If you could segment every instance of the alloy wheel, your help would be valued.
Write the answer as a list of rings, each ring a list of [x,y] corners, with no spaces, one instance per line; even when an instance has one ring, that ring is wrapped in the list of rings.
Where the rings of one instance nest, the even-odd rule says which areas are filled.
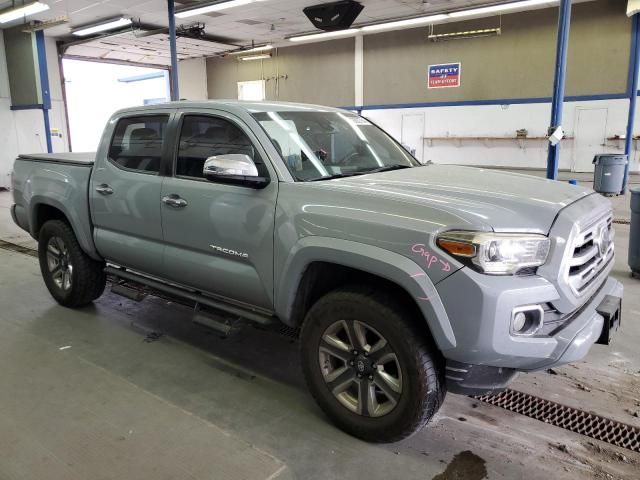
[[[47,266],[52,279],[55,285],[63,291],[71,290],[73,274],[73,266],[71,262],[69,252],[63,240],[60,237],[54,236],[48,240],[46,254],[47,262]]]
[[[392,411],[398,403],[402,392],[402,373],[398,358],[388,342],[380,333],[363,321],[351,320],[339,320],[328,327],[322,335],[319,347],[319,362],[323,377],[327,386],[337,400],[350,411],[366,417],[380,417]]]

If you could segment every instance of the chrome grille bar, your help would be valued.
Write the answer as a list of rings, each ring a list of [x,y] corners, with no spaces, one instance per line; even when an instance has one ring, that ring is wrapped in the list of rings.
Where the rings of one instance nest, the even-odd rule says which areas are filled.
[[[601,273],[614,257],[614,232],[612,226],[613,216],[610,211],[604,216],[596,219],[578,233],[573,244],[569,249],[570,260],[569,258],[567,277],[569,285],[576,296],[581,296],[583,292],[599,278]]]

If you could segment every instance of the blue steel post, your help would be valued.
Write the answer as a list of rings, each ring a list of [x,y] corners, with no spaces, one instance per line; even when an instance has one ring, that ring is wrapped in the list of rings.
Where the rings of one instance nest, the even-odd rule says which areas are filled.
[[[179,100],[178,71],[177,49],[176,42],[175,8],[174,0],[167,0],[168,10],[169,36],[171,64],[171,73],[170,71],[171,79],[171,100],[174,101]]]
[[[51,107],[51,100],[47,65],[44,33],[42,30],[35,32],[37,56],[38,60],[40,85],[42,97],[43,120],[47,150],[48,154],[53,152],[50,126],[49,115],[49,111]]]
[[[565,90],[566,70],[571,14],[571,0],[561,0],[559,14],[554,87],[552,100],[551,129],[554,130],[561,125]],[[547,178],[552,179],[557,179],[560,153],[560,141],[555,146],[550,144],[548,152],[547,171]]]
[[[625,141],[625,153],[629,161],[625,167],[623,183],[621,194],[624,194],[627,189],[629,165],[631,159],[633,140],[633,135],[636,113],[638,85],[638,79],[640,67],[640,14],[634,14],[632,18],[632,40],[628,88],[629,100],[629,105],[628,120]]]

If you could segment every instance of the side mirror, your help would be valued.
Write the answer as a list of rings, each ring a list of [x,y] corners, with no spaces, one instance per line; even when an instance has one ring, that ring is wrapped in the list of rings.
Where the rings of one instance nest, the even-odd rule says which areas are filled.
[[[203,168],[203,175],[207,180],[225,183],[247,186],[258,189],[266,187],[269,183],[269,179],[264,177],[259,176],[257,168],[250,156],[243,154],[223,154],[225,155],[213,156],[206,159]]]

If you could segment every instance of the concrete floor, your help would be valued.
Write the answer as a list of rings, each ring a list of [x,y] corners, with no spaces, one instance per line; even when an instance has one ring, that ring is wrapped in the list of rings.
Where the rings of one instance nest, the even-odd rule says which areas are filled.
[[[305,389],[298,363],[297,342],[279,334],[248,327],[226,340],[190,322],[190,309],[152,296],[137,304],[107,292],[93,306],[74,311],[58,306],[46,292],[35,257],[0,249],[0,365],[0,479],[183,479],[444,479],[640,479],[640,455],[464,397],[451,395],[431,425],[404,443],[383,446],[366,444],[341,432],[329,423]],[[640,426],[640,374],[640,282],[630,278],[626,260],[629,226],[616,224],[618,256],[613,274],[626,285],[622,330],[611,347],[595,346],[584,361],[556,369],[556,375],[543,372],[519,376],[514,388]],[[35,242],[11,224],[8,214],[10,194],[0,192],[0,239],[31,247]],[[619,215],[628,215],[620,201]]]

